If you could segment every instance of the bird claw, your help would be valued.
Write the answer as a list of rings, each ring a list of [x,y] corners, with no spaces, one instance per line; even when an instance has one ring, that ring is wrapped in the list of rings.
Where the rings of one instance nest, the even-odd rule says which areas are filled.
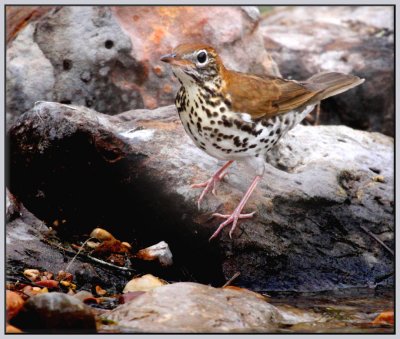
[[[237,225],[238,220],[241,219],[245,219],[252,218],[256,212],[254,211],[250,213],[245,214],[241,214],[239,209],[237,208],[231,215],[227,215],[218,213],[213,213],[212,216],[226,219],[224,222],[220,224],[218,228],[212,235],[209,239],[209,241],[210,241],[218,235],[223,228],[231,223],[232,223],[232,226],[229,232],[229,235],[232,240],[232,236],[233,232]]]
[[[197,184],[193,184],[189,187],[194,188],[199,188],[206,187],[208,182],[208,181],[205,182]]]
[[[212,186],[212,193],[215,197],[216,195],[216,184],[225,176],[227,169],[232,163],[234,161],[229,161],[221,168],[208,180],[202,183],[197,184],[193,184],[192,183],[191,188],[204,188],[197,202],[199,210],[200,210],[200,205],[203,199],[207,192],[209,192]]]

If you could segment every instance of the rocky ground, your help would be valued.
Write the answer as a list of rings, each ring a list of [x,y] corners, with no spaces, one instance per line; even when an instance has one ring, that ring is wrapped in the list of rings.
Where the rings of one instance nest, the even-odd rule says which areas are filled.
[[[312,15],[303,7],[277,8],[262,18],[255,7],[175,7],[109,7],[27,6],[7,9],[7,170],[6,241],[7,307],[7,332],[78,332],[275,332],[362,331],[393,332],[393,299],[390,293],[394,283],[394,234],[393,55],[393,24],[388,7],[329,7],[313,7]],[[297,126],[268,154],[266,173],[244,210],[256,211],[255,218],[239,222],[231,240],[226,229],[210,243],[209,238],[221,221],[211,216],[213,212],[232,212],[254,175],[240,164],[233,164],[214,195],[208,195],[198,211],[196,201],[201,191],[189,186],[207,179],[221,164],[198,149],[184,132],[172,103],[178,84],[158,58],[182,41],[194,41],[201,37],[218,49],[227,67],[260,75],[271,74],[303,79],[321,70],[347,71],[367,79],[362,86],[322,103],[320,116],[306,121],[352,126]],[[336,297],[325,303],[292,307],[265,295],[284,293],[329,293],[367,288],[367,296],[335,306]],[[183,30],[179,28],[189,15],[192,20]]]
[[[189,188],[191,184],[205,180],[218,166],[217,162],[199,150],[185,134],[172,105],[151,111],[143,110],[131,111],[112,117],[88,109],[52,103],[41,103],[25,114],[10,130],[10,190],[36,216],[48,225],[57,225],[59,232],[67,234],[83,233],[101,225],[121,239],[129,238],[143,247],[164,240],[170,245],[177,265],[186,270],[199,282],[218,283],[240,271],[239,284],[257,290],[288,290],[313,291],[344,287],[373,285],[386,282],[393,269],[393,256],[363,229],[379,236],[389,247],[393,247],[393,140],[380,134],[356,131],[346,127],[296,127],[270,155],[268,171],[245,209],[256,211],[256,218],[241,223],[231,240],[225,231],[217,241],[207,242],[220,221],[211,217],[212,212],[229,212],[238,201],[253,175],[238,165],[232,167],[225,182],[218,187],[218,196],[207,198],[199,212],[196,207],[197,190]]]

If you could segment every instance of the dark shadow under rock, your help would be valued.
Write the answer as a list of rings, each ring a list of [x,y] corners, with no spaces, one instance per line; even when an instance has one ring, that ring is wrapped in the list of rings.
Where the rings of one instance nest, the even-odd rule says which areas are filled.
[[[218,163],[193,145],[180,124],[174,106],[164,107],[152,111],[137,110],[110,117],[87,109],[51,103],[41,103],[22,116],[9,131],[9,189],[38,217],[49,225],[59,224],[59,234],[64,235],[88,232],[96,227],[103,227],[119,238],[134,243],[139,249],[163,240],[168,243],[174,258],[174,270],[161,277],[171,280],[189,280],[219,285],[239,271],[241,275],[235,282],[239,285],[260,290],[288,290],[311,291],[357,286],[373,286],[380,283],[389,283],[394,261],[391,254],[362,230],[361,225],[377,236],[389,247],[393,247],[393,140],[380,134],[357,131],[341,126],[310,127],[298,126],[271,152],[266,174],[245,209],[257,211],[256,217],[240,223],[231,240],[225,230],[217,240],[207,242],[220,221],[210,217],[213,212],[230,212],[253,177],[239,165],[234,165],[218,188],[218,197],[208,196],[201,210],[197,211],[196,200],[200,191],[189,188],[191,184],[206,180],[217,167]]]

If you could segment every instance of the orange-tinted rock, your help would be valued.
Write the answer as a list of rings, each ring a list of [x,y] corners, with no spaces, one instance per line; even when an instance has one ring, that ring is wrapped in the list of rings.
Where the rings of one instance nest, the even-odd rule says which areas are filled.
[[[6,290],[6,316],[7,320],[11,319],[12,318],[19,312],[22,307],[24,303],[24,301],[20,295],[14,291]]]
[[[130,36],[132,44],[132,56],[146,71],[141,83],[139,84],[144,92],[148,94],[143,96],[145,107],[151,108],[172,103],[179,85],[178,81],[172,76],[172,72],[161,64],[160,57],[169,52],[180,43],[197,41],[213,45],[221,55],[227,67],[240,71],[257,73],[263,75],[268,73],[277,75],[279,72],[275,64],[263,47],[262,38],[258,29],[258,11],[255,7],[221,6],[212,7],[208,6],[137,6],[125,7],[120,6],[112,8],[116,18],[126,33]]]
[[[259,13],[256,7],[225,6],[221,7],[201,6],[172,7],[152,6],[120,6],[116,7],[98,6],[61,6],[57,8],[47,8],[47,14],[40,16],[36,7],[21,8],[21,12],[10,11],[8,29],[15,37],[7,47],[7,124],[17,116],[31,108],[36,101],[53,101],[86,106],[107,114],[114,114],[136,108],[154,108],[172,103],[178,88],[178,81],[173,77],[171,69],[161,64],[160,57],[180,43],[195,40],[211,44],[218,50],[227,66],[239,71],[247,71],[260,74],[279,73],[265,49],[262,36],[258,30]]]
[[[55,6],[5,6],[6,14],[6,42],[8,43],[30,22],[39,18]]]
[[[386,311],[381,313],[373,320],[372,324],[377,325],[383,325],[387,324],[394,325],[394,312],[392,311]]]

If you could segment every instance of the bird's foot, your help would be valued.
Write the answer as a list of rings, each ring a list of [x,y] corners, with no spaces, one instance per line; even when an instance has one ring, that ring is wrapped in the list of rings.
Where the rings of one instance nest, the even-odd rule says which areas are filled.
[[[200,209],[200,205],[206,194],[211,190],[213,195],[215,196],[216,194],[216,184],[220,181],[222,180],[226,173],[227,168],[230,166],[233,161],[228,161],[225,165],[216,172],[211,178],[206,181],[202,183],[196,184],[191,185],[191,188],[204,188],[197,202],[198,206],[199,211]]]
[[[231,237],[232,239],[232,234],[237,225],[238,220],[241,219],[246,219],[254,217],[255,211],[250,213],[244,214],[240,214],[241,210],[240,206],[238,206],[231,215],[226,215],[218,213],[214,213],[213,216],[227,219],[222,223],[220,224],[218,228],[212,235],[209,239],[209,241],[216,237],[224,227],[232,223],[232,226],[229,232],[230,239]]]
[[[211,190],[213,195],[215,196],[216,194],[216,185],[222,178],[221,179],[219,175],[215,175],[206,181],[202,183],[196,184],[191,185],[191,188],[204,188],[197,202],[198,208],[200,211],[200,206],[202,201],[207,193]]]
[[[210,240],[216,237],[224,227],[231,223],[233,224],[229,233],[230,238],[232,238],[232,234],[236,226],[239,219],[244,219],[254,217],[252,216],[256,213],[254,212],[246,214],[241,214],[241,212],[258,183],[261,179],[261,175],[256,175],[253,181],[242,199],[239,204],[236,208],[231,215],[225,215],[217,213],[214,213],[213,216],[225,218],[227,219],[224,222],[220,224],[218,228],[209,239]]]

